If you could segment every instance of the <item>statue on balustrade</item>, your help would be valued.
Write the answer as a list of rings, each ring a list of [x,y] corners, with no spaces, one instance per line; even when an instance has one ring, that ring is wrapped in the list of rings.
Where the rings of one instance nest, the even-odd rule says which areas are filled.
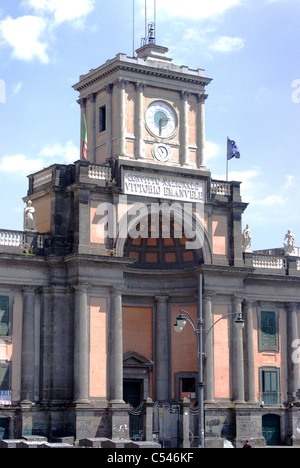
[[[27,232],[37,232],[36,229],[36,221],[35,208],[34,208],[31,200],[29,200],[25,209],[24,210],[24,231]]]
[[[295,237],[291,230],[288,230],[287,234],[285,235],[284,242],[284,246],[285,254],[288,255],[294,255],[295,253]]]
[[[242,246],[243,252],[251,252],[252,239],[252,235],[248,224],[247,223],[246,227],[243,232],[242,239]]]

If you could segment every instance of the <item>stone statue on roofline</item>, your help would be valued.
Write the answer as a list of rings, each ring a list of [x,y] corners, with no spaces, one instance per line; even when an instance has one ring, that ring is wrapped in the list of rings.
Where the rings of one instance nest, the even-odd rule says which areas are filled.
[[[24,210],[24,231],[27,232],[37,232],[36,229],[36,220],[35,209],[32,204],[32,200],[29,200],[25,209]]]
[[[295,237],[291,230],[289,229],[284,239],[284,245],[285,255],[295,255],[296,251],[295,250]]]
[[[246,227],[243,232],[242,239],[242,246],[243,252],[251,252],[252,240],[252,235],[248,224],[247,223]]]

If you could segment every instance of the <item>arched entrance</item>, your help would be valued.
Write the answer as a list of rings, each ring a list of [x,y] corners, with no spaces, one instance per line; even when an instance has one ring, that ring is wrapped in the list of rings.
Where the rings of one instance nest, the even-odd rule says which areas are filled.
[[[204,226],[191,210],[184,211],[185,207],[178,204],[174,204],[170,207],[166,204],[161,204],[154,208],[151,206],[144,205],[137,216],[136,211],[126,219],[126,223],[121,223],[127,228],[120,231],[116,244],[116,250],[118,255],[131,258],[136,261],[132,266],[133,268],[152,269],[173,269],[184,268],[200,264],[212,264],[212,256],[210,244]]]
[[[268,446],[274,446],[281,445],[280,419],[280,416],[278,416],[273,414],[269,414],[262,417],[262,428],[263,436],[266,440],[267,447]]]

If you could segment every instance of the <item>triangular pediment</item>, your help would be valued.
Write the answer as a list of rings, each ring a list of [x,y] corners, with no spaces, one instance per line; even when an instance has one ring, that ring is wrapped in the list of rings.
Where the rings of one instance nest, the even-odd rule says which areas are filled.
[[[146,367],[148,368],[153,366],[153,362],[149,359],[141,355],[134,351],[130,351],[132,352],[127,352],[123,357],[123,363],[124,367]]]

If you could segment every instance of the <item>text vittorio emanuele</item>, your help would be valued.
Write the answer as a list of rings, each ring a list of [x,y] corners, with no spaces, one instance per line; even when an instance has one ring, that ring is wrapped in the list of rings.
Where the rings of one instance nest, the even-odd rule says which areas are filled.
[[[125,172],[124,181],[124,189],[126,194],[163,198],[178,200],[203,203],[204,201],[204,192],[205,184],[201,181],[199,181],[177,177],[157,176],[146,175],[141,173]]]

